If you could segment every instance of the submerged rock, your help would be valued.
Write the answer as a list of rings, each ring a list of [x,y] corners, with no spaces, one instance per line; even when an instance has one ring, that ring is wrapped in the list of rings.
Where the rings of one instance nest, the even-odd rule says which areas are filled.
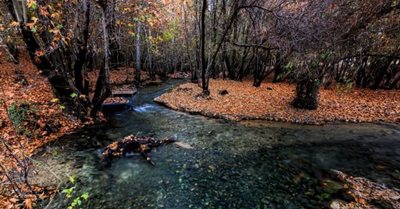
[[[341,200],[333,200],[330,204],[330,209],[350,209],[349,205],[347,205],[349,204]]]
[[[176,141],[178,142],[174,142],[174,144],[178,147],[186,149],[193,149],[195,148],[191,146],[191,145],[184,142]]]

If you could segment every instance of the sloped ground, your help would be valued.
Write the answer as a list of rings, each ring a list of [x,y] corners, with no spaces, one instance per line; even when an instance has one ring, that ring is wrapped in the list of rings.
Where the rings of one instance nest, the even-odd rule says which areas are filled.
[[[26,146],[30,154],[35,148],[55,139],[64,134],[73,130],[81,125],[79,121],[63,112],[63,108],[53,94],[52,90],[48,81],[31,62],[29,58],[26,54],[22,54],[20,65],[16,65],[11,62],[8,62],[6,56],[0,57],[0,87],[1,95],[0,99],[2,102],[0,108],[0,133],[3,138],[13,144],[18,140]],[[21,104],[27,104],[34,114],[31,119],[35,119],[33,122],[38,130],[29,137],[17,135],[13,124],[8,118],[6,109],[10,110],[13,105],[18,105]],[[51,133],[46,129],[46,125],[56,126],[57,132]],[[23,126],[29,124],[21,124]],[[31,127],[25,127],[29,129]]]
[[[53,94],[52,90],[48,81],[31,62],[29,58],[26,54],[22,54],[20,58],[20,64],[16,65],[7,60],[4,52],[0,58],[0,135],[1,139],[0,148],[0,163],[3,167],[0,171],[0,208],[18,208],[24,205],[28,208],[31,207],[35,199],[34,195],[27,195],[25,200],[22,204],[7,187],[8,182],[3,171],[9,172],[16,168],[18,173],[22,169],[13,157],[13,154],[19,158],[22,159],[34,153],[36,149],[82,126],[79,120],[63,112],[63,107],[57,100]],[[43,193],[43,188],[33,185],[36,192],[43,198],[51,193]],[[23,183],[19,188],[29,191]],[[7,151],[6,143],[10,149]],[[13,123],[9,118],[13,118]]]
[[[85,124],[76,118],[63,111],[64,107],[56,98],[46,77],[41,75],[40,72],[32,62],[26,52],[22,51],[20,57],[20,64],[16,65],[9,60],[7,53],[0,48],[0,158],[0,164],[5,168],[0,170],[0,208],[17,208],[24,204],[29,208],[34,202],[36,198],[32,195],[28,195],[23,203],[12,194],[7,186],[7,179],[5,176],[4,169],[9,172],[18,167],[12,154],[22,159],[31,155],[39,148],[50,142],[55,140],[64,135],[93,122],[89,121]],[[123,68],[111,71],[111,82],[114,89],[131,89],[134,78],[134,68]],[[150,80],[149,76],[143,71],[142,80],[144,85],[155,84],[162,83],[159,79],[155,81]],[[91,87],[94,88],[98,73],[96,70],[88,73],[90,81]],[[43,188],[33,185],[37,193],[40,195]],[[120,101],[114,101],[119,98],[109,98],[110,102],[122,102]],[[7,148],[3,143],[4,141],[11,149],[7,151]],[[20,187],[29,191],[25,184]],[[10,114],[13,119],[15,121],[10,120]],[[92,96],[94,89],[91,89]]]
[[[320,94],[320,101],[318,109],[314,111],[297,109],[291,106],[295,93],[295,84],[279,83],[263,83],[260,88],[253,87],[250,81],[239,82],[227,80],[210,80],[210,89],[211,93],[210,97],[206,98],[199,96],[202,92],[200,87],[196,84],[190,83],[184,84],[165,94],[155,99],[156,102],[163,104],[173,109],[213,117],[234,120],[259,119],[306,124],[322,124],[328,122],[340,121],[353,122],[381,122],[400,123],[400,90],[380,90],[374,91],[367,89],[346,89],[342,88],[328,89],[321,89]],[[226,95],[219,94],[224,90],[228,91]]]

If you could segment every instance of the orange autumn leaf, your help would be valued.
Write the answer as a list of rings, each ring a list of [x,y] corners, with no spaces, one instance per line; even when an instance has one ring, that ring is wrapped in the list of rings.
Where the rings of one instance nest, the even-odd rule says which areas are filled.
[[[40,57],[44,55],[45,54],[44,50],[37,50],[35,53],[36,56]]]
[[[25,199],[24,204],[25,209],[32,209],[33,207],[33,203],[32,199]]]

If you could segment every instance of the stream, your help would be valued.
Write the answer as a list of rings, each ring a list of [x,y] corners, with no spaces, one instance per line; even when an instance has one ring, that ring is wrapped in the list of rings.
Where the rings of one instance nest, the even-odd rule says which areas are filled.
[[[60,184],[62,188],[74,187],[74,197],[87,192],[90,198],[82,204],[81,208],[108,209],[181,208],[328,208],[331,200],[347,198],[321,183],[330,179],[329,171],[333,169],[341,171],[353,176],[360,176],[391,187],[400,188],[400,126],[391,124],[349,124],[341,123],[322,126],[309,126],[261,121],[232,122],[174,111],[156,104],[152,100],[177,85],[180,81],[170,81],[162,85],[143,88],[135,98],[135,111],[126,111],[114,115],[110,125],[89,128],[66,136],[48,146],[34,157],[36,163],[43,166],[37,166],[37,181],[44,185]],[[114,160],[109,166],[100,159],[103,148],[108,144],[130,134],[142,136],[152,136],[158,139],[175,136],[179,141],[190,145],[192,149],[184,148],[171,144],[154,149],[151,153],[155,166],[150,165],[139,155]],[[48,208],[67,208],[71,201],[62,192],[49,203]],[[73,176],[76,182],[67,182],[69,176]]]

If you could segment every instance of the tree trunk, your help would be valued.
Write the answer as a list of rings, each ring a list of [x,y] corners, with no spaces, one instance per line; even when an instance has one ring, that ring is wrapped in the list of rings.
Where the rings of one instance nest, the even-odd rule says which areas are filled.
[[[200,23],[200,28],[201,32],[200,37],[200,64],[201,72],[202,84],[203,94],[205,95],[209,95],[210,93],[208,87],[207,77],[206,73],[207,75],[205,52],[205,18],[207,6],[207,0],[203,0],[202,7]]]
[[[107,19],[108,21],[107,27],[109,36],[109,41],[110,41],[109,45],[110,55],[110,68],[116,68],[120,66],[124,58],[123,57],[121,52],[120,51],[120,45],[117,38],[116,31],[116,19],[115,12],[116,4],[116,0],[112,0],[111,4],[108,6],[109,14],[110,14]]]
[[[102,9],[102,26],[103,32],[104,54],[104,66],[101,68],[98,79],[96,83],[96,87],[95,92],[92,103],[93,105],[91,112],[91,117],[96,118],[98,112],[101,108],[102,103],[111,95],[111,89],[109,79],[109,64],[110,60],[109,43],[109,36],[107,28],[107,14],[106,16],[107,8],[107,1],[103,2],[105,1],[99,3]]]
[[[137,24],[136,44],[136,71],[135,80],[138,86],[140,84],[141,80],[141,38],[142,24],[140,20],[139,20]]]
[[[83,71],[84,66],[87,62],[88,50],[89,28],[90,18],[90,0],[83,0],[82,4],[84,16],[82,34],[82,41],[78,41],[78,50],[77,59],[75,62],[74,68],[75,84],[76,88],[81,92],[79,93],[85,93],[83,79]]]
[[[150,77],[152,81],[156,80],[156,75],[153,66],[153,48],[152,43],[151,41],[147,41],[148,47],[147,45],[148,57],[148,72]],[[150,27],[149,30],[149,37],[152,37],[152,32]]]
[[[273,83],[276,83],[282,81],[282,80],[283,66],[281,53],[278,51],[276,55],[276,61],[274,67],[274,76]]]
[[[293,102],[293,106],[297,108],[304,109],[313,110],[317,109],[318,105],[319,88],[320,86],[318,81],[314,79],[304,79],[300,81],[298,81],[296,89],[296,97]]]

